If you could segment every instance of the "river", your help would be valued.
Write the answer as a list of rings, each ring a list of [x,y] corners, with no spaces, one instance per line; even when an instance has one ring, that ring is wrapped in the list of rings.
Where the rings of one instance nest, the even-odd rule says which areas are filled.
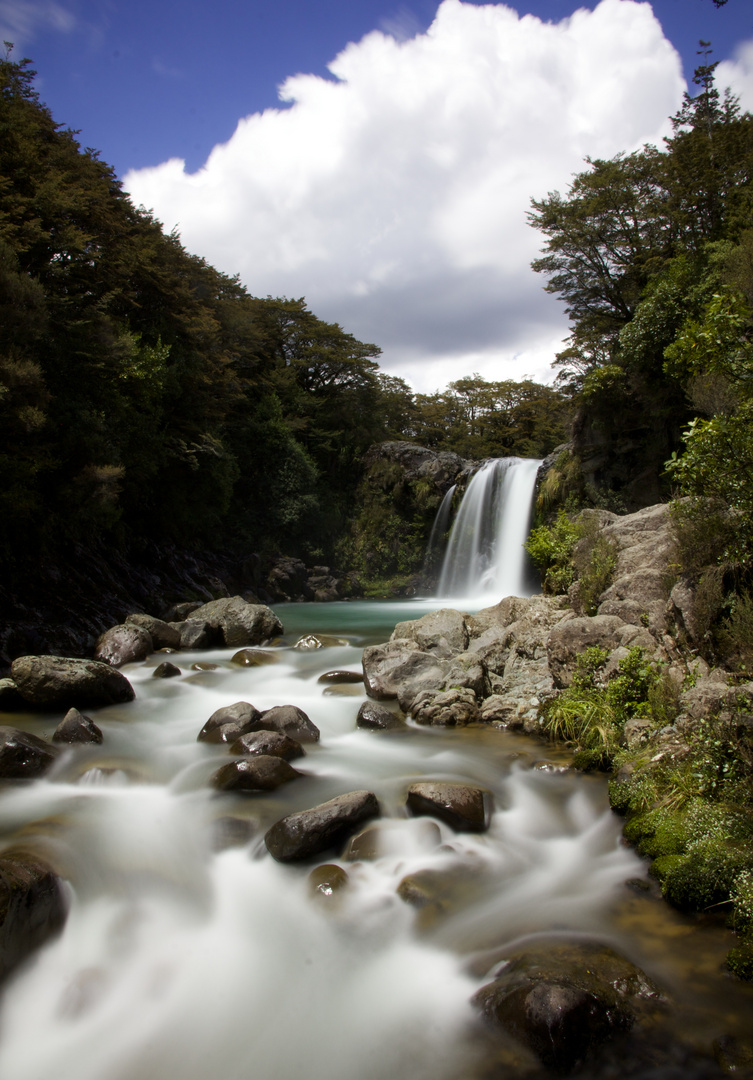
[[[528,941],[593,938],[618,949],[646,970],[672,1000],[664,1030],[704,1062],[714,1037],[750,1030],[753,995],[720,971],[732,938],[718,917],[683,917],[662,902],[648,881],[645,864],[621,842],[620,821],[609,811],[604,780],[567,771],[564,752],[493,727],[366,732],[355,727],[364,687],[318,683],[323,671],[359,669],[363,645],[387,639],[396,621],[427,613],[427,603],[351,603],[276,606],[286,637],[266,648],[274,663],[246,669],[230,662],[234,650],[174,654],[181,677],[154,679],[161,654],[122,669],[136,689],[136,702],[91,712],[104,734],[104,745],[67,751],[44,780],[1,789],[0,812],[4,848],[21,842],[48,858],[67,882],[70,910],[65,929],[10,980],[0,1009],[0,1077],[4,1080],[365,1080],[452,1080],[533,1075],[531,1060],[484,1038],[469,1003],[507,947]],[[263,796],[218,795],[208,784],[212,773],[228,759],[228,749],[197,742],[197,733],[215,709],[241,699],[261,709],[289,703],[302,707],[323,734],[296,765],[306,776]],[[360,787],[375,791],[382,808],[381,855],[337,863],[348,871],[348,885],[330,897],[311,890],[311,865],[279,865],[265,851],[263,832],[286,814]],[[420,778],[466,780],[490,789],[496,806],[488,833],[473,836],[406,815],[405,789]],[[407,874],[433,869],[450,882],[439,906],[416,910],[395,892]],[[61,716],[7,719],[49,738]],[[311,632],[335,639],[321,649],[301,649],[296,643]]]

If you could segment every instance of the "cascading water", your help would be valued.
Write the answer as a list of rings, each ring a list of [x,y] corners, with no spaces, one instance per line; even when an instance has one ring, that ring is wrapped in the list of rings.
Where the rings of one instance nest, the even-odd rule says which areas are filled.
[[[506,458],[487,460],[473,476],[465,493],[452,528],[437,590],[439,597],[494,603],[508,595],[527,596],[533,591],[527,558],[523,545],[528,535],[536,477],[541,461],[532,459]]]

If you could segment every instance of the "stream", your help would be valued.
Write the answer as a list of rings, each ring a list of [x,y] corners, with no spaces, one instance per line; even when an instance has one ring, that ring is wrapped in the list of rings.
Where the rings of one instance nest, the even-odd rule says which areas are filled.
[[[621,842],[620,821],[608,808],[605,780],[566,770],[566,753],[492,726],[371,732],[355,728],[364,687],[318,683],[323,671],[359,668],[362,647],[387,639],[397,621],[431,611],[429,602],[276,605],[286,636],[266,648],[274,663],[249,669],[232,663],[233,649],[174,654],[181,677],[153,679],[161,654],[122,669],[136,690],[136,702],[92,711],[105,743],[67,750],[43,780],[0,789],[0,835],[4,849],[21,843],[48,859],[67,882],[70,913],[64,930],[11,978],[0,1007],[0,1077],[4,1080],[371,1080],[451,1080],[538,1075],[532,1058],[485,1037],[468,1001],[497,965],[504,949],[529,941],[593,938],[618,950],[647,972],[672,1002],[661,1028],[702,1070],[715,1037],[750,1032],[753,992],[721,971],[732,938],[720,915],[687,918],[666,906],[647,877],[646,864]],[[199,729],[217,708],[243,699],[259,708],[297,704],[321,730],[321,740],[294,764],[306,776],[263,795],[218,794],[208,785],[212,773],[230,758],[228,748],[196,742]],[[276,863],[265,850],[263,832],[283,816],[361,787],[375,791],[382,808],[378,857],[335,860],[349,873],[346,887],[330,896],[311,889],[310,870],[334,854],[302,865]],[[406,815],[407,786],[423,777],[467,781],[491,790],[495,808],[488,833],[456,834],[447,825]],[[439,905],[416,909],[395,891],[407,874],[434,869],[447,884]],[[49,738],[61,715],[22,715],[6,720]],[[323,648],[301,649],[295,642],[309,633],[332,636]]]

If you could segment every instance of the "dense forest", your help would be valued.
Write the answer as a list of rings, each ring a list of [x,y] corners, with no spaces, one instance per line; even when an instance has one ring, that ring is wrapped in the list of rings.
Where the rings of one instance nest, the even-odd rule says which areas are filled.
[[[0,515],[0,558],[7,574],[20,582],[42,561],[55,561],[98,543],[120,550],[158,541],[192,549],[294,554],[310,561],[332,559],[336,541],[346,533],[363,455],[372,442],[402,438],[452,449],[465,456],[544,454],[564,438],[565,393],[529,382],[486,383],[477,377],[463,379],[435,395],[415,396],[404,381],[379,371],[379,349],[314,316],[302,298],[252,298],[237,278],[228,277],[184,249],[177,234],[167,234],[150,213],[132,205],[110,167],[56,122],[36,94],[30,61],[14,62],[9,53],[0,63]]]

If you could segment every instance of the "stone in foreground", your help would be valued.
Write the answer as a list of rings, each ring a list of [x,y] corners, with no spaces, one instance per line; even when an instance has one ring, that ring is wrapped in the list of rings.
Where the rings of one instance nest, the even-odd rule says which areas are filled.
[[[465,832],[481,832],[487,830],[492,807],[492,797],[489,792],[475,786],[454,782],[444,782],[424,781],[413,785],[408,789],[407,806],[412,815],[427,815],[439,818],[456,831]]]
[[[406,725],[395,712],[377,702],[371,701],[366,701],[361,706],[358,713],[356,723],[357,727],[368,730],[375,731],[406,729]]]
[[[375,795],[370,791],[360,790],[342,795],[310,809],[291,814],[274,825],[266,834],[265,841],[268,850],[275,859],[282,862],[301,860],[341,845],[362,822],[378,816],[380,812],[379,804]]]
[[[11,675],[20,694],[28,704],[37,707],[71,707],[102,706],[133,701],[135,696],[133,688],[124,675],[107,664],[94,660],[78,659],[55,656],[24,656],[12,661]]]
[[[34,856],[21,852],[5,853],[0,860],[0,979],[4,979],[11,971],[62,926],[66,913],[63,893],[59,879],[47,865]]]

